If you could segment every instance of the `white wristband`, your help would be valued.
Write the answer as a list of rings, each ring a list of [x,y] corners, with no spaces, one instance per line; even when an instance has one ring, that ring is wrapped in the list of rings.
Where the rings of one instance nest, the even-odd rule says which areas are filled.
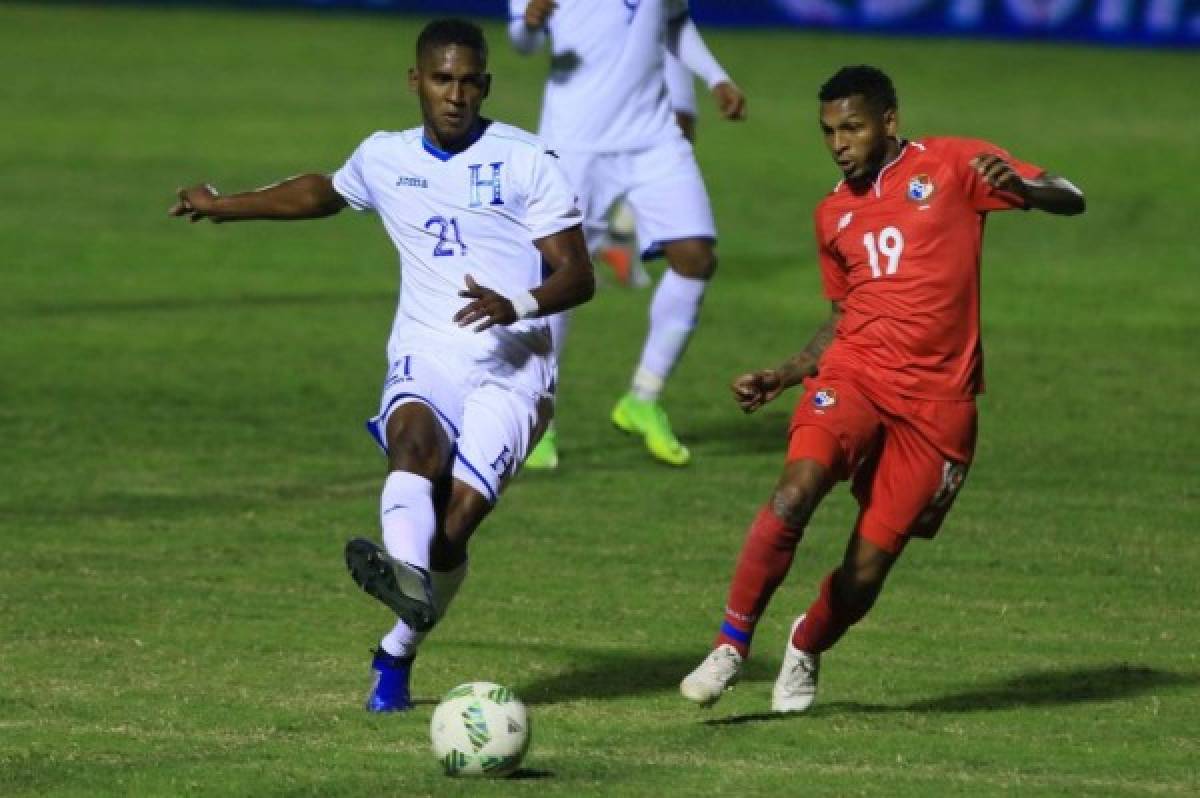
[[[512,305],[518,320],[525,319],[536,316],[539,310],[539,306],[536,299],[530,291],[526,291],[507,297]]]

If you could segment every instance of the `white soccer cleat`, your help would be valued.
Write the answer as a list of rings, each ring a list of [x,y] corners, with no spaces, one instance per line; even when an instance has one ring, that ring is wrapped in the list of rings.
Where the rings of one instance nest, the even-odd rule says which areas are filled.
[[[801,615],[793,624],[789,633],[781,669],[772,692],[772,711],[786,713],[807,711],[815,701],[819,669],[819,654],[811,654],[793,647],[792,638],[796,629],[803,621],[805,616]]]
[[[731,688],[737,680],[744,658],[734,647],[728,644],[722,644],[713,650],[698,667],[681,681],[680,691],[684,698],[705,707],[712,706],[721,696],[723,692]]]

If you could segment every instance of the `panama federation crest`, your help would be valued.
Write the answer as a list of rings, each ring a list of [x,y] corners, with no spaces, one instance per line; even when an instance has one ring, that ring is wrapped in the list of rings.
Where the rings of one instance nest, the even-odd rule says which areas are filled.
[[[836,392],[830,388],[823,388],[818,390],[814,393],[811,401],[817,413],[823,413],[825,410],[830,409],[837,404],[837,399]]]
[[[923,173],[913,176],[910,180],[908,185],[907,194],[908,199],[917,202],[926,202],[931,198],[935,191],[935,187],[930,177]]]

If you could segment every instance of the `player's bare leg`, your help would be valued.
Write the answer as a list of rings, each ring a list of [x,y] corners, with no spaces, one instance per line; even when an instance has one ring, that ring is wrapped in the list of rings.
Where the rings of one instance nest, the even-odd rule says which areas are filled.
[[[777,587],[781,584],[792,564],[796,547],[812,514],[835,481],[831,470],[815,460],[799,459],[786,465],[767,505],[761,508],[750,528],[740,553],[731,583],[724,618],[712,652],[681,684],[681,693],[690,700],[705,706],[713,704],[736,681],[738,669],[748,655],[755,627]]]
[[[674,434],[659,399],[667,379],[683,355],[697,322],[704,295],[718,264],[712,241],[700,237],[667,242],[663,246],[669,265],[657,287],[650,308],[650,322],[640,361],[633,378],[630,391],[619,400],[612,413],[612,421],[621,430],[642,436],[648,451],[661,462],[676,466],[686,465],[690,460],[690,453]]]
[[[851,626],[865,617],[878,597],[889,572],[899,556],[900,550],[888,551],[860,535],[857,528],[849,540],[841,565],[823,580],[818,598],[794,623],[785,650],[784,659],[772,695],[772,709],[781,712],[798,712],[807,710],[815,699],[821,653],[832,647]]]

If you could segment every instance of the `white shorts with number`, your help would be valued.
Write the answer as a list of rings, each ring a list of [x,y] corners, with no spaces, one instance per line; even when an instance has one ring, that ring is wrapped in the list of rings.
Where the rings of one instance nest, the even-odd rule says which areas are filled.
[[[594,252],[602,243],[607,229],[607,213],[616,200],[624,197],[634,212],[638,242],[644,258],[661,256],[663,243],[690,238],[716,239],[716,231],[708,195],[690,143],[679,133],[650,148],[628,152],[605,153],[574,151],[556,148],[562,167],[587,209],[584,228],[589,248]]]
[[[551,358],[534,356],[515,373],[511,366],[497,367],[446,351],[435,353],[418,350],[399,356],[390,368],[382,392],[379,413],[367,422],[367,429],[386,454],[387,450],[386,428],[389,416],[400,405],[418,401],[432,408],[454,446],[453,478],[466,483],[494,504],[506,480],[515,474],[550,417],[555,368]]]

